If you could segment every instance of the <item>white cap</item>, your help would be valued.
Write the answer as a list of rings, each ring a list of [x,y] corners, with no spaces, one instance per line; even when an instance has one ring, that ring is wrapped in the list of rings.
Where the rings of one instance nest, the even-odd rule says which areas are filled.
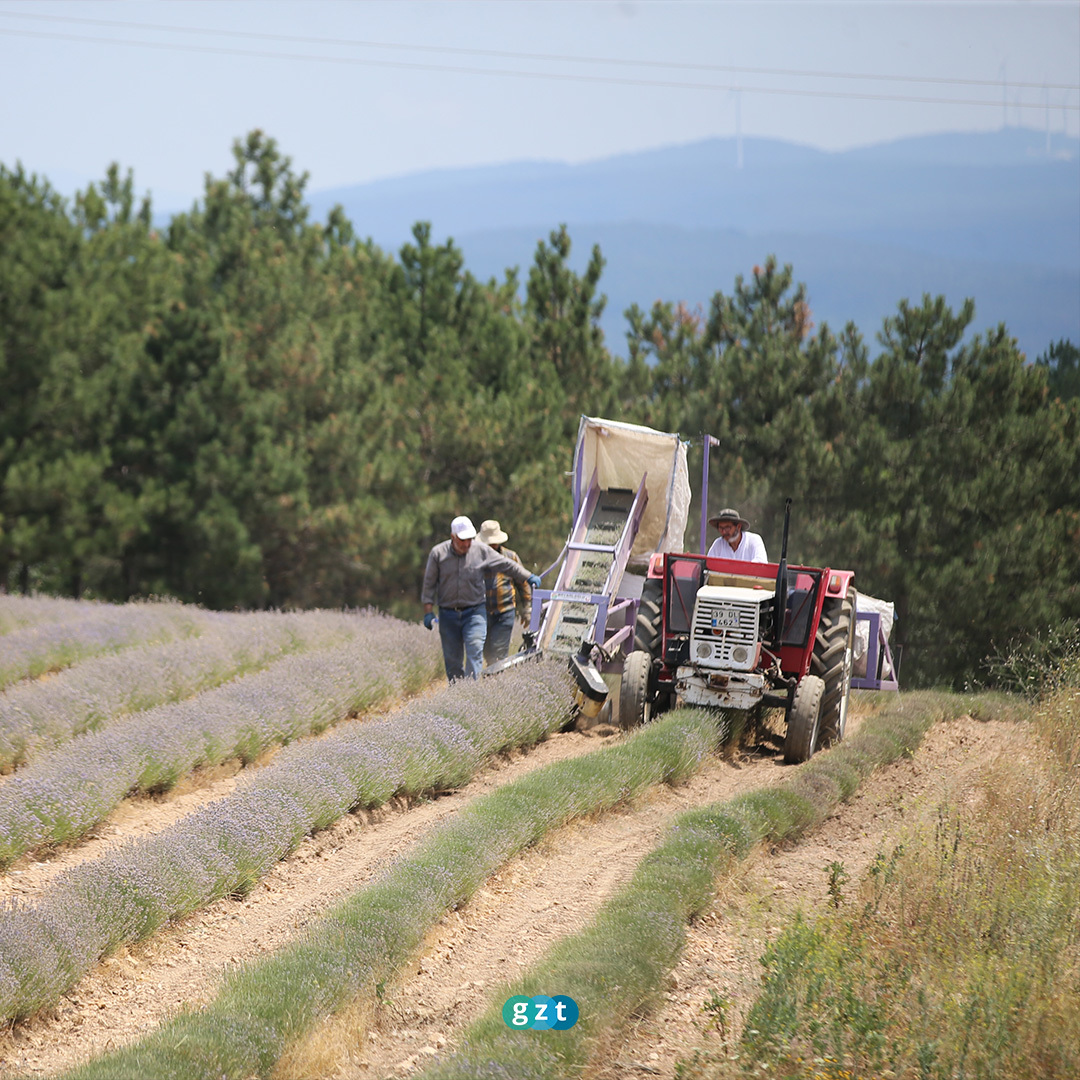
[[[469,517],[465,516],[459,516],[454,518],[451,524],[451,535],[465,541],[476,537],[476,531]]]

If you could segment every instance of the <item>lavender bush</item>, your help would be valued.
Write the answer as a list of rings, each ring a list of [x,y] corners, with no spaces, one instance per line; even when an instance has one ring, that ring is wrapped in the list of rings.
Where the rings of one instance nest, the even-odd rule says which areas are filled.
[[[9,903],[0,907],[0,1017],[23,1016],[52,1002],[106,953],[222,896],[247,890],[311,830],[333,823],[352,808],[378,806],[396,793],[411,794],[466,781],[486,758],[510,747],[533,744],[566,722],[570,697],[568,677],[562,664],[532,665],[489,680],[454,684],[423,702],[417,702],[387,717],[334,733],[322,741],[291,746],[229,796],[210,804],[157,835],[132,841],[99,859],[61,874],[43,900],[33,905]]]
[[[195,695],[245,673],[260,669],[285,653],[327,646],[343,640],[365,623],[362,617],[331,612],[230,614],[200,612],[205,628],[199,637],[157,645],[139,646],[85,661],[47,681],[22,683],[0,694],[0,769],[15,767],[84,732],[97,730],[125,715]]]
[[[91,610],[73,619],[27,626],[4,635],[0,659],[0,689],[20,680],[63,668],[87,657],[113,652],[132,645],[167,641],[199,634],[206,623],[207,614],[199,609],[172,602],[140,603],[122,605],[94,605]]]
[[[53,597],[12,595],[0,592],[0,636],[18,629],[46,623],[59,622],[98,612],[109,606],[93,601],[81,601]]]
[[[131,792],[167,790],[197,766],[217,764],[237,756],[248,763],[269,747],[320,731],[347,716],[424,686],[436,675],[440,659],[437,644],[424,629],[383,616],[366,615],[350,641],[335,648],[283,658],[262,671],[186,701],[142,712],[94,733],[79,736],[31,764],[0,785],[0,866],[43,844],[71,841],[85,834]]]

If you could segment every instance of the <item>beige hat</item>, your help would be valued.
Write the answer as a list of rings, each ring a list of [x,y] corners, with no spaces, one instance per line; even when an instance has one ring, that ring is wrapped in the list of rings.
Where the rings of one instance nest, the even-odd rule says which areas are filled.
[[[499,545],[504,543],[508,540],[508,536],[501,528],[497,520],[490,519],[484,521],[481,525],[479,533],[479,539],[483,542],[489,545]]]

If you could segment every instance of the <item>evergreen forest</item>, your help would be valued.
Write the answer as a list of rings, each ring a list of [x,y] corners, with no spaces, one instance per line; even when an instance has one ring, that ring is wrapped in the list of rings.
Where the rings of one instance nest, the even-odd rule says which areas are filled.
[[[1080,351],[1069,341],[1048,342],[1042,356],[1025,358],[1006,326],[973,336],[974,298],[954,311],[939,297],[902,298],[871,343],[854,329],[819,326],[791,267],[766,256],[702,311],[664,302],[627,310],[624,360],[610,352],[601,331],[603,255],[596,247],[582,271],[572,270],[568,229],[555,226],[523,275],[478,281],[454,242],[436,243],[424,222],[395,254],[380,250],[337,208],[321,223],[310,220],[302,175],[272,139],[257,130],[235,144],[233,170],[208,180],[200,203],[161,226],[119,167],[69,201],[22,167],[0,167],[0,589],[116,600],[165,595],[219,609],[375,606],[416,619],[424,560],[457,513],[500,520],[527,566],[542,571],[558,555],[570,524],[569,468],[581,413],[681,432],[691,443],[691,475],[701,464],[701,433],[713,434],[711,506],[736,505],[778,553],[785,496],[793,497],[792,561],[854,568],[859,589],[896,603],[904,686],[1015,681],[1024,664],[1073,641],[1080,630]],[[686,543],[697,546],[696,517]]]

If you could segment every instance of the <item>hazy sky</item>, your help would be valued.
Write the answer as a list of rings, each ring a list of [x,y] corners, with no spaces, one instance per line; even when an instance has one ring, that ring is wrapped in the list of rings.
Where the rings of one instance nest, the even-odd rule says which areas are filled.
[[[157,209],[184,207],[201,193],[204,173],[222,174],[229,166],[231,140],[258,126],[276,138],[315,190],[428,169],[531,159],[577,161],[737,132],[841,149],[923,132],[999,129],[1003,122],[1077,135],[1080,130],[1080,2],[816,2],[470,2],[447,0],[441,3],[321,0],[0,0],[0,161],[46,174],[62,191],[100,175],[111,160],[134,170],[137,188],[152,190]]]

